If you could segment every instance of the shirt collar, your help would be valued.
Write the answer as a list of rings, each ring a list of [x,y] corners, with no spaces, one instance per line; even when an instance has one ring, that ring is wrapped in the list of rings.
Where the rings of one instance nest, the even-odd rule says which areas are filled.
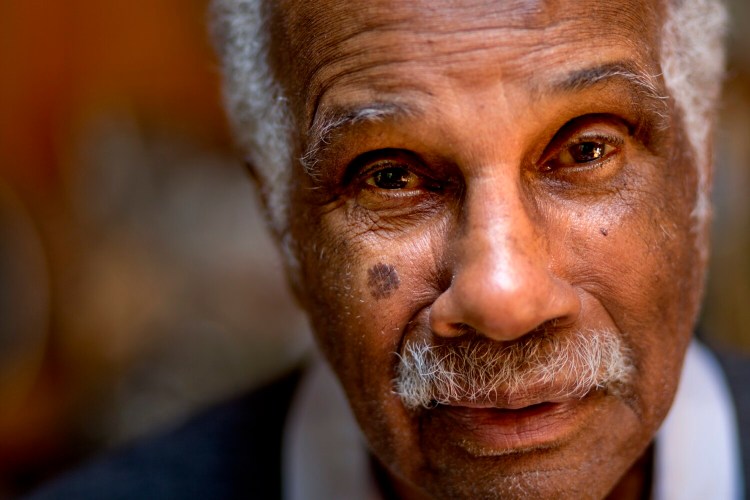
[[[282,452],[284,500],[316,500],[346,498],[360,498],[364,500],[377,500],[381,498],[371,470],[365,441],[353,415],[340,385],[328,365],[316,355],[293,400],[286,426]]]
[[[688,349],[678,390],[671,409],[657,436],[653,496],[655,500],[683,500],[708,498],[730,500],[742,498],[743,491],[738,433],[732,401],[722,372],[715,359],[705,347],[694,341]],[[365,442],[340,386],[328,365],[316,356],[293,401],[285,431],[283,450],[284,500],[310,500],[337,498],[381,499],[370,466]]]
[[[734,407],[724,375],[715,358],[704,346],[694,341],[688,349],[677,393],[669,413],[657,435],[653,497],[657,500],[695,500],[707,498],[729,500],[744,498],[739,443],[739,436]]]

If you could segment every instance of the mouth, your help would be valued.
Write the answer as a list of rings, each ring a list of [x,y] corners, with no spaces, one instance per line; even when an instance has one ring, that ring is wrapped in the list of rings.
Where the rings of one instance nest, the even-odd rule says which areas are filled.
[[[500,407],[483,404],[461,402],[448,405],[439,405],[429,411],[427,427],[433,428],[454,443],[474,456],[498,456],[535,450],[552,448],[566,441],[585,425],[587,415],[593,407],[593,400],[598,397],[596,392],[580,399],[570,399],[562,401],[547,401],[525,404],[520,401]]]

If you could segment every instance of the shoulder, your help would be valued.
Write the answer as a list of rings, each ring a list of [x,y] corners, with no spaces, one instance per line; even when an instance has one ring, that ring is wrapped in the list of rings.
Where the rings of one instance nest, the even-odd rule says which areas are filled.
[[[728,352],[717,348],[714,352],[724,372],[734,402],[740,429],[750,429],[750,383],[750,358],[741,354]]]
[[[276,498],[280,496],[281,480],[281,450],[284,422],[300,374],[299,369],[274,382],[242,397],[212,408],[170,431],[144,439],[61,479],[31,496],[33,500],[66,498],[87,499],[119,499],[152,498],[168,499],[229,498]]]
[[[714,352],[725,375],[733,401],[735,410],[740,437],[740,445],[743,462],[743,468],[746,485],[750,485],[750,382],[750,357],[722,349],[715,349]]]

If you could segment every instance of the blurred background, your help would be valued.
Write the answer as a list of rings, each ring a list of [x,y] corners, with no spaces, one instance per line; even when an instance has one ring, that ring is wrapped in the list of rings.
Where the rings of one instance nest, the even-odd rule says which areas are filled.
[[[293,306],[273,247],[264,231],[250,186],[230,144],[219,102],[218,73],[204,29],[206,0],[65,0],[0,0],[0,317],[0,499],[12,498],[97,452],[168,424],[201,407],[263,382],[302,355],[309,346],[306,322]],[[733,0],[730,68],[717,150],[719,164],[714,195],[716,210],[713,253],[703,329],[710,342],[750,353],[750,151],[750,31],[737,29],[750,22],[750,1]]]

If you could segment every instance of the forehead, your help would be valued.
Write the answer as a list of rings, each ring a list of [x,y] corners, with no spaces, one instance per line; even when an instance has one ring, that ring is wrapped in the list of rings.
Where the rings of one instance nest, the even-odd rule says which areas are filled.
[[[659,2],[643,0],[457,0],[320,0],[313,2],[302,0],[282,0],[273,6],[274,60],[278,62],[277,71],[289,89],[299,118],[310,124],[319,107],[347,98],[376,100],[386,94],[400,95],[417,94],[429,96],[433,85],[468,85],[479,86],[499,82],[533,89],[567,72],[610,62],[630,62],[648,72],[657,73],[660,18]]]

